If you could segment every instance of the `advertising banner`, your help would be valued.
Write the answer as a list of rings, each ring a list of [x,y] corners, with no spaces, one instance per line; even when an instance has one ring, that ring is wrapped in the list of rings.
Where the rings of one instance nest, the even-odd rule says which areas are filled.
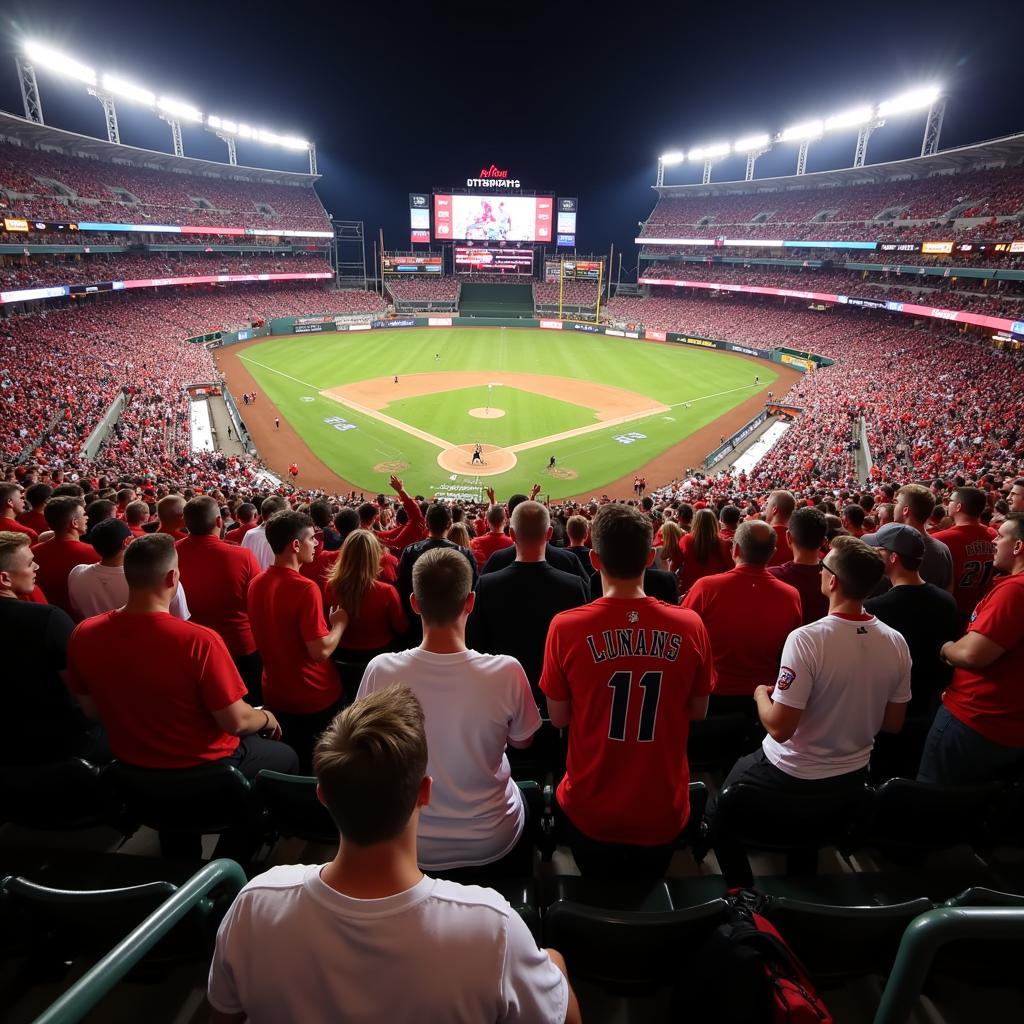
[[[539,321],[539,327],[543,329],[552,329],[561,330],[563,326],[562,321],[552,320],[545,320],[543,319]]]

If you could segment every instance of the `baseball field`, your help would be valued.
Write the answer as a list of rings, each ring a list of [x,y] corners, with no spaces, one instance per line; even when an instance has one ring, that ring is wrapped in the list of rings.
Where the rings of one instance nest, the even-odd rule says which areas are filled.
[[[491,484],[505,494],[527,490],[537,481],[551,498],[614,492],[635,472],[646,472],[651,487],[693,465],[761,407],[769,388],[780,394],[793,374],[764,362],[717,351],[570,332],[504,328],[425,329],[289,336],[222,350],[217,359],[233,392],[257,390],[256,405],[240,408],[262,456],[281,476],[292,462],[299,464],[299,486],[386,490],[389,474],[398,473],[411,493],[476,498]]]

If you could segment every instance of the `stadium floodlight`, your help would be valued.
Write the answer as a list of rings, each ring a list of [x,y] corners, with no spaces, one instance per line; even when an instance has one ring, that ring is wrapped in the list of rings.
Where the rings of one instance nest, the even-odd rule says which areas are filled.
[[[252,128],[246,124],[240,122],[236,127],[236,133],[240,138],[249,139],[254,138],[256,134]]]
[[[154,93],[116,76],[105,73],[102,77],[102,87],[107,92],[139,103],[146,106],[153,107],[156,103],[156,97]]]
[[[731,151],[731,145],[728,143],[719,143],[691,149],[687,155],[689,160],[694,161],[704,161],[726,155]]]
[[[823,124],[826,131],[838,130],[843,128],[858,127],[871,121],[874,115],[873,108],[869,105],[862,105],[827,118]]]
[[[780,136],[780,140],[785,142],[790,141],[801,141],[813,139],[822,135],[823,131],[823,123],[820,119],[806,122],[793,126],[784,130]]]
[[[286,148],[298,150],[308,150],[311,144],[306,140],[296,136],[279,136],[276,141],[280,145]]]
[[[879,104],[879,116],[893,115],[929,107],[940,97],[942,90],[941,86],[933,85],[908,92]]]
[[[737,153],[743,153],[766,148],[770,143],[771,139],[769,134],[765,133],[761,133],[745,137],[736,141],[733,145],[733,150]]]
[[[97,78],[95,70],[61,53],[43,45],[27,41],[24,45],[24,52],[32,64],[44,67],[61,75],[79,80],[91,85],[96,86]]]
[[[203,121],[203,115],[196,107],[183,101],[161,96],[157,104],[160,111],[176,119],[198,122]]]
[[[664,165],[675,165],[684,162],[686,158],[685,153],[678,151],[671,151],[661,155],[659,158],[660,162]]]

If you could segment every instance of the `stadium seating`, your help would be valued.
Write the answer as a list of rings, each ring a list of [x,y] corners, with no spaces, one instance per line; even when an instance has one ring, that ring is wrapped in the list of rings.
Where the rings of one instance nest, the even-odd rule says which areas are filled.
[[[436,303],[456,303],[459,295],[459,279],[443,277],[439,278],[422,275],[411,275],[407,277],[397,277],[393,276],[386,278],[386,287],[394,300],[407,303],[423,302],[427,304]]]

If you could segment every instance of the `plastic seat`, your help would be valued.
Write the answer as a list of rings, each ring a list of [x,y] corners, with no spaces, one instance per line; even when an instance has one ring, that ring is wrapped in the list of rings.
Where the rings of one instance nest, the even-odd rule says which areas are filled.
[[[302,839],[309,842],[334,845],[338,843],[338,830],[325,806],[321,804],[316,794],[316,779],[308,776],[297,776],[265,770],[259,772],[253,783],[253,793],[269,814],[269,825],[273,831],[285,837]]]
[[[80,758],[70,758],[50,764],[0,767],[0,820],[35,829],[65,830],[103,826],[119,827],[130,833],[124,822],[124,803],[104,778],[101,769]]]

